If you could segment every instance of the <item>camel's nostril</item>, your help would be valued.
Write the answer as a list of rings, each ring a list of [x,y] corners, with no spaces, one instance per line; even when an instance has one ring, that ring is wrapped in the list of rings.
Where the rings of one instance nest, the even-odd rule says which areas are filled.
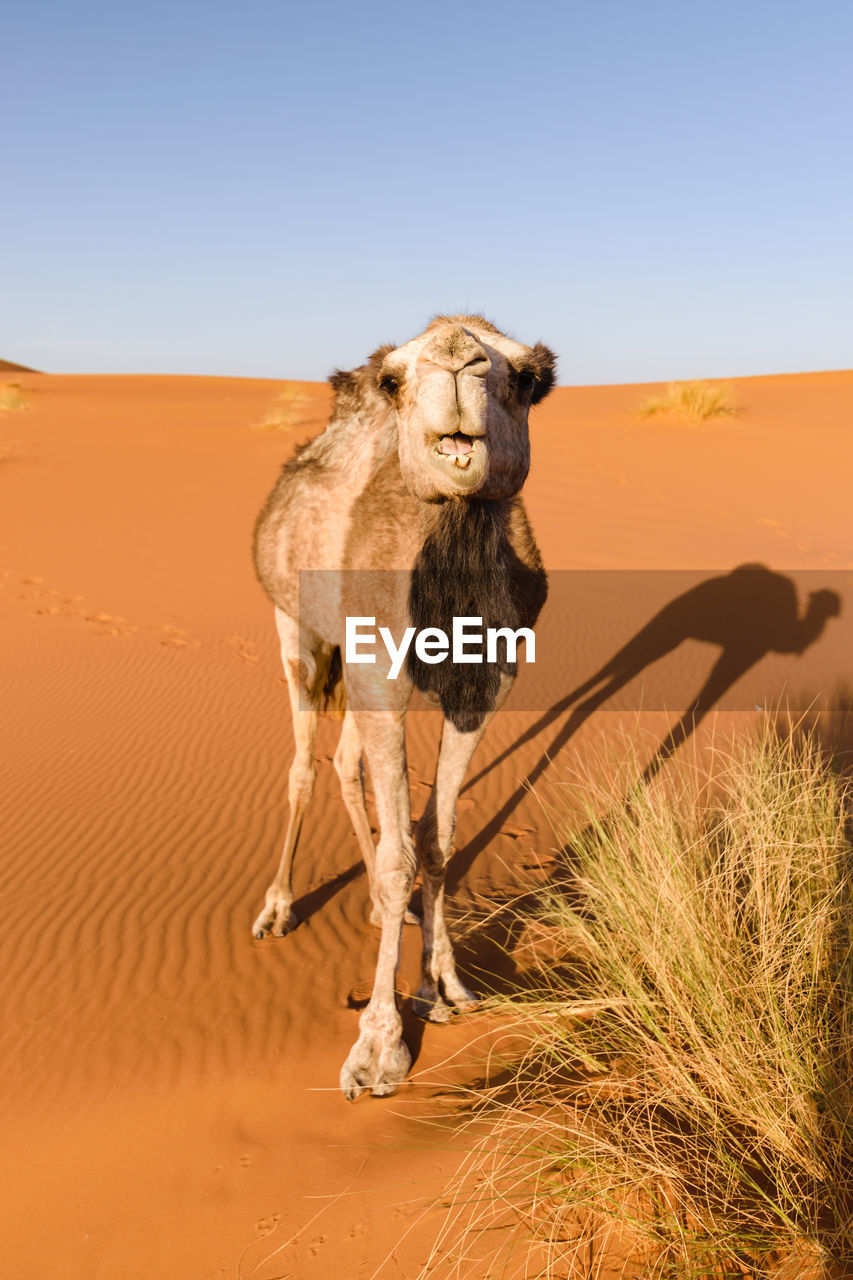
[[[491,367],[491,362],[484,354],[472,357],[469,361],[456,371],[456,375],[465,374],[470,376],[485,377]]]
[[[475,376],[485,376],[492,365],[484,348],[471,333],[462,327],[453,325],[439,330],[424,350],[424,359],[456,375],[462,371]]]

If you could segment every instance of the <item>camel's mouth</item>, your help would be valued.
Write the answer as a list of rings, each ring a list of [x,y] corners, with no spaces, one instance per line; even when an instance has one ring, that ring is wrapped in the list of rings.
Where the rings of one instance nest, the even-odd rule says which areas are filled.
[[[459,431],[440,437],[435,452],[460,469],[466,469],[469,465],[474,454],[476,445],[480,443],[481,449],[485,447],[480,438]]]

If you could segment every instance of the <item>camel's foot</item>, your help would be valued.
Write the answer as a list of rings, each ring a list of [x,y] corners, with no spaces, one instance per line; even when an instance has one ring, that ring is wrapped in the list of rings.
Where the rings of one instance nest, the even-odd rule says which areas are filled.
[[[261,939],[270,935],[281,937],[297,927],[298,922],[290,904],[290,899],[272,885],[267,891],[264,907],[253,924],[252,931],[254,938]]]
[[[465,1012],[471,1010],[479,1004],[479,998],[462,983],[454,969],[449,973],[442,976],[441,983],[445,998],[460,1012]]]
[[[447,1004],[438,990],[434,987],[423,984],[413,999],[412,1010],[415,1016],[421,1019],[435,1023],[447,1023],[453,1016],[453,1008]]]
[[[440,989],[438,984],[431,981],[424,981],[413,999],[412,1010],[416,1017],[435,1023],[447,1023],[455,1014],[470,1011],[479,1003],[477,997],[463,985],[455,974],[452,980],[442,980]]]
[[[371,925],[378,928],[382,928],[382,914],[380,909],[372,903],[369,919]],[[421,926],[422,922],[422,918],[411,909],[407,908],[404,914],[404,924],[415,925]]]
[[[352,1101],[368,1089],[378,1098],[392,1094],[405,1077],[411,1065],[411,1054],[406,1043],[399,1038],[399,1029],[390,1034],[367,1026],[362,1030],[358,1040],[350,1052],[340,1074],[340,1087],[348,1101]]]

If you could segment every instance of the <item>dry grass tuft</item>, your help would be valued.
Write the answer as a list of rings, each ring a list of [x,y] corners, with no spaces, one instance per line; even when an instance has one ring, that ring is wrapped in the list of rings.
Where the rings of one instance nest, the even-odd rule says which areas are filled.
[[[9,381],[0,386],[0,412],[9,412],[24,411],[30,409],[30,403],[18,381]]]
[[[285,431],[302,429],[313,425],[316,408],[316,397],[297,384],[289,384],[277,395],[264,417],[253,425],[256,429],[271,431]]]
[[[700,422],[715,417],[732,417],[740,410],[727,383],[711,383],[704,380],[676,383],[669,383],[664,393],[648,398],[637,410],[639,417],[646,418],[659,414],[670,414],[690,422]]]
[[[562,783],[546,808],[569,860],[564,887],[542,891],[532,916],[551,941],[547,963],[527,990],[491,1001],[525,1034],[526,1048],[505,1064],[503,1083],[475,1095],[474,1124],[487,1127],[461,1176],[443,1244],[454,1241],[459,1277],[483,1241],[503,1240],[492,1270],[504,1276],[589,1277],[592,1241],[617,1241],[625,1276],[677,1278],[723,1276],[821,1276],[832,1264],[853,1262],[853,847],[850,836],[851,788],[810,735],[768,730],[757,739],[716,753],[713,770],[629,788],[628,804],[618,778],[595,789]],[[638,777],[639,761],[632,760],[621,782]],[[585,806],[586,825],[577,832],[578,800]]]

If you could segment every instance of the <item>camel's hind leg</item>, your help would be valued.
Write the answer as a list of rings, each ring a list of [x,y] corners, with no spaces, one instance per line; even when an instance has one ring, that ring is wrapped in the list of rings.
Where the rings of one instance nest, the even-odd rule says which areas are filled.
[[[306,709],[307,697],[306,677],[310,681],[315,660],[313,654],[300,654],[298,624],[276,608],[276,623],[281,642],[282,660],[290,697],[295,745],[294,757],[289,774],[289,817],[284,846],[276,876],[266,893],[264,907],[253,924],[253,934],[257,939],[269,935],[282,936],[297,926],[297,921],[292,909],[292,865],[304,816],[313,792],[316,773],[314,753],[319,715],[315,708]]]
[[[370,897],[372,904],[371,923],[381,925],[382,919],[376,893],[375,876],[375,847],[365,804],[362,762],[362,748],[357,726],[352,710],[347,708],[334,758],[334,765],[339,778],[342,794],[367,871]]]
[[[462,983],[456,971],[454,955],[444,916],[445,869],[453,851],[458,794],[471,759],[492,717],[507,695],[512,684],[511,677],[504,677],[495,707],[476,731],[461,733],[448,719],[444,722],[434,785],[425,810],[415,829],[415,846],[422,873],[423,889],[423,971],[422,982],[413,1002],[413,1010],[417,1016],[436,1022],[446,1022],[452,1015],[451,1004],[459,1009],[471,1008],[477,999]]]
[[[362,747],[355,718],[351,709],[347,709],[334,759],[335,768],[339,778],[343,796],[367,871],[371,904],[370,923],[380,928],[382,924],[382,909],[377,895],[375,873],[375,847],[365,805],[363,769],[362,764]],[[420,924],[422,920],[410,909],[406,909],[405,923]]]

